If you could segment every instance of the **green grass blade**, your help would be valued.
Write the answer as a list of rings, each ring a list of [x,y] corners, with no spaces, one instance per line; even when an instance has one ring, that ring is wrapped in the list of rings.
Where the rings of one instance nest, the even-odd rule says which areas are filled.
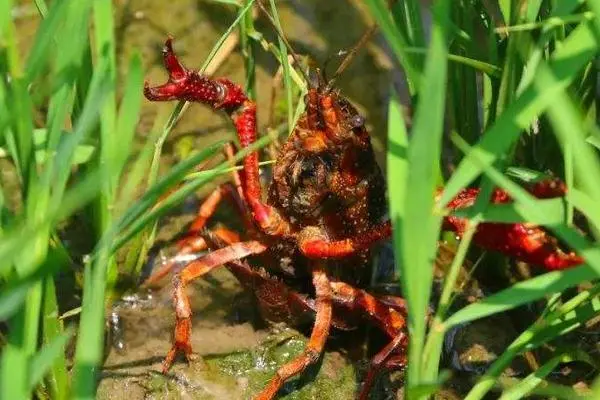
[[[38,11],[38,12],[42,18],[46,18],[46,17],[48,13],[48,7],[45,1],[46,0],[34,0],[34,2]]]
[[[215,3],[218,3],[228,5],[233,5],[237,7],[241,7],[239,0],[209,0]]]
[[[388,115],[388,132],[387,161],[388,169],[387,178],[389,197],[390,218],[393,226],[393,234],[394,248],[398,251],[402,250],[402,229],[404,217],[407,186],[408,164],[407,158],[408,140],[408,134],[403,116],[402,106],[397,95],[394,90],[391,90],[392,95],[389,102]]]
[[[66,17],[69,1],[53,1],[50,10],[46,12],[46,16],[42,22],[36,33],[36,38],[33,47],[29,53],[25,67],[25,72],[27,81],[31,82],[43,69],[49,61],[52,50],[56,48],[56,36],[60,30],[61,24]]]
[[[448,327],[457,325],[482,318],[512,309],[531,302],[553,293],[560,292],[568,288],[573,287],[582,282],[596,278],[595,270],[585,265],[571,269],[562,271],[553,271],[525,281],[517,283],[509,288],[489,296],[479,302],[470,305],[458,311],[446,320],[444,324]]]
[[[29,383],[31,392],[41,381],[48,372],[54,363],[56,359],[64,354],[66,345],[68,341],[73,334],[73,329],[68,329],[42,348],[32,359],[30,363],[30,378]]]
[[[387,164],[387,181],[389,197],[389,207],[390,219],[393,229],[393,236],[392,238],[397,261],[401,260],[399,256],[403,248],[403,227],[405,215],[405,210],[406,196],[408,189],[407,183],[408,167],[407,153],[408,145],[408,134],[405,121],[403,115],[403,110],[398,96],[392,86],[390,89],[391,95],[388,106]],[[400,265],[396,265],[396,269],[399,269]]]
[[[366,0],[365,2],[369,9],[373,17],[381,29],[397,59],[403,67],[405,71],[411,92],[414,95],[418,90],[422,77],[423,73],[420,66],[406,50],[409,45],[408,40],[396,25],[388,9],[385,1],[381,0]]]
[[[25,325],[25,312],[19,312],[11,320],[11,330],[7,342],[3,345],[3,349],[0,370],[2,373],[0,376],[0,398],[5,399],[25,399],[30,396],[27,390],[28,378],[27,373],[29,365],[28,366],[27,357],[23,355],[22,346],[22,339],[25,335],[24,327]]]
[[[466,400],[475,400],[482,399],[486,394],[496,383],[500,375],[516,356],[533,344],[537,339],[537,345],[541,344],[538,336],[543,336],[546,331],[554,328],[548,325],[574,311],[576,311],[576,319],[583,323],[597,314],[598,308],[593,313],[589,313],[585,316],[578,315],[578,310],[582,307],[586,306],[585,302],[591,297],[597,295],[599,288],[597,286],[591,290],[580,293],[568,301],[551,312],[547,314],[543,318],[532,325],[517,337],[499,357],[479,380],[470,391],[466,397]],[[546,338],[555,338],[556,335],[546,335]],[[595,306],[600,307],[600,303]]]
[[[221,36],[217,41],[207,56],[204,62],[199,70],[199,73],[203,73],[216,55],[227,38],[233,31],[242,20],[245,16],[247,12],[251,9],[255,1],[256,0],[248,0],[244,7],[240,11],[235,19],[228,28]]]
[[[571,190],[567,193],[567,197],[572,205],[584,214],[593,227],[600,228],[600,211],[596,205],[598,204],[590,197],[586,194],[576,189],[569,189]]]
[[[92,213],[96,238],[99,241],[110,228],[113,221],[113,212],[115,205],[115,195],[119,182],[121,166],[118,162],[119,148],[129,148],[131,143],[125,142],[117,128],[116,76],[117,76],[115,32],[113,17],[113,0],[97,0],[93,2],[94,41],[97,53],[95,70],[101,70],[106,74],[107,82],[104,103],[101,110],[99,125],[99,149],[97,162],[100,172],[104,174],[104,180],[102,178],[100,195],[93,206]],[[96,281],[94,290],[106,287],[106,297],[109,302],[113,295],[113,289],[116,283],[118,273],[116,264],[113,259],[107,259],[106,281]]]
[[[116,136],[115,140],[118,144],[114,149],[114,157],[115,166],[113,167],[115,176],[114,179],[119,178],[131,153],[131,145],[133,141],[136,126],[139,118],[141,108],[143,81],[143,74],[140,54],[134,53],[130,60],[128,72],[128,78],[121,103],[119,109],[118,117],[116,123]]]
[[[123,215],[123,212],[135,201],[133,200],[135,191],[142,187],[146,188],[151,187],[155,183],[158,170],[158,164],[159,151],[162,147],[163,143],[159,141],[163,132],[161,127],[165,126],[166,118],[166,108],[162,108],[160,114],[156,117],[152,128],[143,147],[139,152],[136,159],[129,168],[118,201],[116,215]],[[123,272],[131,275],[132,279],[137,279],[145,262],[148,252],[154,242],[154,238],[152,232],[140,235],[128,249],[124,262],[121,266]]]
[[[12,20],[13,0],[7,0],[0,3],[0,37],[2,40],[6,40],[8,35],[7,29],[9,29],[9,25],[12,24]]]
[[[590,10],[594,13],[595,17],[592,21],[593,26],[596,33],[596,34],[600,36],[600,1],[596,0],[587,0],[586,3]]]
[[[25,220],[27,221],[21,221],[11,228],[6,230],[5,234],[0,239],[0,259],[4,261],[0,266],[0,276],[5,275],[15,261],[24,257],[24,252],[28,251],[33,241],[38,240],[36,235],[43,227],[55,224],[59,221],[62,221],[87,204],[98,194],[99,187],[98,186],[99,175],[97,171],[91,171],[81,178],[79,182],[67,192],[56,209],[51,210],[44,215],[44,219],[37,221]],[[40,265],[35,268],[39,269]]]
[[[408,35],[408,39],[411,44],[415,46],[425,46],[425,35],[423,25],[421,12],[422,6],[421,2],[414,0],[408,0],[404,2],[404,12],[402,13],[404,17],[402,22]]]
[[[55,85],[49,105],[46,127],[48,131],[47,154],[55,154],[62,138],[64,123],[72,106],[71,94],[78,75],[66,71],[81,70],[83,63],[84,54],[87,47],[88,31],[88,24],[90,19],[91,7],[91,1],[79,1],[74,3],[70,2],[67,8],[67,16],[64,20],[64,24],[59,34],[61,51],[57,53],[53,73],[56,77]],[[43,177],[40,184],[44,193],[49,193],[57,170],[54,166],[55,157],[48,157]]]
[[[574,166],[575,178],[577,182],[586,193],[596,201],[600,201],[600,187],[598,186],[597,177],[600,176],[600,164],[597,154],[589,144],[585,140],[587,136],[586,130],[582,116],[574,103],[565,92],[558,92],[548,107],[547,114],[554,128],[554,132],[559,140],[572,148],[573,153],[578,155],[573,160]],[[539,65],[535,80],[535,84],[539,90],[550,85],[556,84],[556,77],[543,65]]]
[[[220,175],[228,173],[231,166],[229,161],[224,162],[214,169],[198,173],[197,177],[188,182],[157,204],[158,198],[170,187],[180,182],[183,174],[203,160],[215,154],[223,145],[223,141],[212,145],[200,153],[181,163],[169,174],[148,191],[131,209],[126,212],[121,220],[117,225],[119,235],[112,245],[111,251],[115,251],[141,231],[148,224],[167,212],[175,205],[181,203],[184,199],[203,185]],[[262,148],[270,143],[274,138],[270,136],[265,136],[235,155],[233,162],[241,160],[248,153]]]
[[[146,226],[173,209],[174,206],[181,203],[191,194],[204,185],[210,182],[216,177],[228,173],[227,168],[228,164],[211,171],[205,171],[200,177],[188,182],[178,189],[167,198],[163,200],[155,207],[143,214],[124,230],[120,236],[115,241],[111,249],[113,252],[118,250],[122,245],[126,243],[143,230]]]
[[[294,123],[294,112],[291,74],[291,69],[288,60],[288,52],[284,40],[280,37],[278,37],[278,41],[281,64],[283,72],[283,78],[284,88],[286,95],[286,106],[288,114],[288,130],[290,134],[294,128],[293,121]],[[270,0],[270,7],[278,31],[283,33],[276,5],[274,0]]]
[[[459,217],[471,219],[476,216],[482,222],[517,223],[529,222],[539,225],[552,225],[564,223],[567,208],[564,199],[548,199],[546,200],[537,200],[536,205],[540,211],[535,217],[541,217],[541,219],[526,220],[523,216],[526,212],[526,207],[519,203],[501,204],[490,205],[481,213],[478,212],[477,207],[470,207],[453,211],[452,214]]]
[[[239,12],[243,17],[240,22],[239,26],[240,32],[240,47],[244,57],[246,77],[244,86],[245,92],[250,99],[256,99],[256,71],[255,48],[255,44],[251,39],[249,35],[254,29],[254,21],[251,13],[246,13],[245,9],[241,9]],[[245,5],[251,4],[254,0],[244,0]]]
[[[557,384],[546,380],[541,384],[531,389],[529,396],[519,398],[537,398],[563,400],[589,400],[594,398],[585,395],[569,386]],[[513,383],[515,379],[508,378],[506,379],[500,379],[498,382],[499,389],[503,388],[511,388],[517,384]]]
[[[66,333],[62,323],[59,319],[59,309],[57,301],[56,290],[54,282],[54,278],[50,276],[44,279],[43,312],[43,319],[42,323],[43,333],[43,343],[48,346]],[[64,350],[55,359],[47,375],[47,386],[52,398],[56,400],[63,400],[67,398],[70,390],[69,383],[70,382],[67,367],[66,354]],[[53,246],[51,253],[59,264],[59,266],[70,264],[70,260],[64,260],[69,256],[63,248],[59,250],[58,246]],[[37,380],[31,378],[34,371],[30,370],[30,382],[37,382]]]
[[[579,304],[571,310],[564,312],[562,315],[552,320],[546,327],[539,329],[527,345],[527,349],[534,349],[547,343],[562,335],[564,335],[577,329],[585,326],[586,322],[597,316],[600,311],[600,300],[597,296],[598,290],[598,285],[588,291],[582,292],[565,304],[572,302]],[[598,367],[598,362],[594,359],[593,366]],[[596,296],[589,301],[586,300],[592,296]],[[545,315],[544,320],[549,319]]]
[[[0,320],[7,320],[21,309],[29,290],[32,286],[32,282],[26,281],[9,288],[4,287],[0,296]]]
[[[160,180],[154,185],[133,205],[126,211],[122,215],[115,224],[117,230],[122,230],[139,218],[141,214],[152,207],[157,204],[162,194],[183,180],[187,173],[200,163],[218,153],[224,145],[225,141],[219,141],[211,145],[194,155],[178,164],[174,167]]]
[[[404,201],[403,220],[401,224],[401,251],[399,252],[402,262],[400,269],[402,288],[411,312],[408,318],[408,328],[411,334],[409,344],[408,386],[419,385],[432,378],[431,374],[424,375],[422,369],[422,354],[426,329],[425,325],[432,280],[432,263],[434,259],[441,220],[432,214],[435,189],[439,182],[439,167],[445,107],[448,44],[446,35],[448,26],[450,4],[448,0],[437,1],[430,47],[428,52],[424,77],[419,92],[420,96],[415,115],[411,139],[407,150],[408,171],[405,190],[410,189],[410,196],[405,196]]]
[[[7,72],[9,78],[6,105],[11,107],[10,116],[11,130],[6,130],[2,133],[15,133],[8,139],[14,143],[17,170],[20,176],[22,196],[26,196],[35,190],[37,179],[33,146],[33,129],[31,100],[24,77],[17,45],[16,28],[10,16],[12,12],[12,1],[2,2],[7,9],[2,11],[8,11],[8,19],[0,18],[1,49],[2,64],[7,63],[1,69]],[[0,369],[0,398],[24,399],[29,395],[27,382],[28,360],[35,352],[38,344],[39,313],[41,302],[41,288],[38,282],[34,282],[29,289],[24,304],[9,322],[10,329],[7,342],[3,347]],[[14,266],[15,277],[25,277],[40,264],[45,250],[43,240],[44,229],[35,234],[32,247],[26,248],[22,258],[15,259],[13,265],[4,260],[0,267]],[[27,198],[25,209],[28,214],[34,209],[35,203]]]
[[[502,69],[499,67],[493,64],[468,57],[456,54],[448,54],[447,56],[449,61],[466,66],[470,67],[475,70],[482,72],[490,76],[497,77],[501,76]],[[414,54],[422,56],[426,54],[427,50],[426,48],[407,47],[405,51],[410,54]]]
[[[89,264],[85,266],[84,277],[84,286],[80,324],[73,369],[73,380],[71,397],[75,399],[94,399],[96,394],[97,382],[96,370],[101,361],[103,353],[104,320],[105,292],[106,287],[109,257],[106,247],[102,247],[98,252],[93,268]]]
[[[56,154],[54,165],[56,169],[52,186],[52,201],[51,206],[56,209],[62,200],[71,172],[71,168],[76,150],[80,144],[92,130],[101,116],[100,112],[110,90],[110,85],[108,75],[105,70],[98,69],[94,73],[90,90],[86,99],[84,107],[73,132],[65,138],[61,139]]]
[[[117,215],[121,215],[124,208],[129,207],[132,203],[135,191],[141,187],[142,182],[146,177],[148,181],[156,179],[150,174],[148,174],[152,167],[154,161],[153,156],[157,148],[162,148],[163,143],[160,141],[166,121],[168,117],[166,108],[162,108],[156,118],[152,128],[149,133],[147,139],[125,178],[125,182],[122,186],[120,197],[118,202]]]
[[[100,123],[100,164],[106,169],[107,179],[102,182],[105,186],[103,197],[107,197],[106,201],[111,203],[118,177],[114,170],[115,157],[118,152],[118,147],[122,145],[119,136],[120,132],[115,129],[117,116],[116,105],[116,59],[112,0],[97,0],[93,2],[94,29],[94,34],[97,56],[95,69],[104,71],[107,75],[108,84],[105,101],[102,107]],[[110,216],[106,216],[106,221],[102,224],[105,226],[110,223]]]
[[[3,344],[2,355],[2,372],[0,382],[0,392],[1,398],[25,398],[29,398],[30,388],[30,372],[29,363],[30,357],[23,354],[23,341],[26,336],[26,321],[27,315],[22,304],[24,300],[30,301],[32,292],[42,279],[58,272],[55,266],[50,266],[42,265],[26,276],[11,281],[7,286],[3,287],[0,297],[0,312],[10,317],[10,329],[7,343]]]

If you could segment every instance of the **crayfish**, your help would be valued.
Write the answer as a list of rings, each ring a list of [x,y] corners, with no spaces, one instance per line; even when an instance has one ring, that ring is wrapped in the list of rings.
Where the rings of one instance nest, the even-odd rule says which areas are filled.
[[[241,172],[233,172],[232,182],[219,186],[206,198],[180,247],[180,255],[208,249],[212,251],[185,266],[173,278],[173,296],[176,318],[173,344],[163,363],[163,373],[168,370],[180,351],[190,360],[194,358],[190,342],[192,313],[185,289],[188,283],[223,265],[233,273],[243,286],[255,294],[262,314],[269,321],[300,322],[307,314],[315,320],[307,347],[300,356],[280,368],[256,399],[273,399],[286,380],[300,373],[320,358],[331,328],[351,330],[360,319],[377,326],[390,340],[372,359],[360,395],[360,399],[366,399],[375,378],[383,369],[402,368],[406,363],[407,333],[405,327],[406,308],[402,298],[389,296],[375,296],[365,290],[369,282],[369,262],[375,245],[392,234],[391,222],[386,219],[386,190],[384,177],[376,161],[364,119],[346,98],[321,78],[310,83],[305,99],[305,110],[294,129],[282,146],[272,170],[272,179],[264,194],[259,173],[259,154],[255,151],[246,154]],[[228,115],[235,126],[241,147],[245,148],[257,140],[256,104],[248,98],[240,86],[225,78],[214,79],[189,70],[178,61],[169,38],[163,51],[164,63],[169,74],[168,83],[155,87],[145,86],[144,95],[151,101],[183,100],[203,103]],[[583,262],[577,255],[560,251],[554,239],[539,227],[521,224],[482,223],[474,236],[475,243],[551,269],[563,268]],[[248,238],[241,239],[238,233],[223,227],[210,231],[204,226],[224,197],[233,199],[247,227]],[[564,194],[565,186],[554,180],[533,185],[530,192],[539,197],[555,197]],[[465,189],[449,205],[449,209],[472,206],[479,189]],[[443,226],[462,236],[469,224],[466,219],[448,215]],[[511,201],[507,194],[497,189],[491,199],[496,203]],[[156,281],[171,269],[167,266],[148,279]],[[224,147],[225,156],[232,158],[235,151],[233,143]]]

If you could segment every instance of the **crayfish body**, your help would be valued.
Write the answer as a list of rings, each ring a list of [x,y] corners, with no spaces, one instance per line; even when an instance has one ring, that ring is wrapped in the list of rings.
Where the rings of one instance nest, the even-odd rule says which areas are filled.
[[[180,253],[191,253],[211,248],[211,252],[186,266],[173,277],[176,323],[173,345],[163,364],[163,371],[168,371],[177,353],[182,352],[191,360],[191,308],[185,292],[186,284],[222,265],[229,269],[256,297],[262,313],[269,320],[299,321],[309,315],[315,322],[305,351],[297,358],[280,367],[270,382],[256,398],[262,400],[274,398],[286,380],[300,373],[321,356],[331,328],[351,330],[359,319],[372,323],[389,338],[389,343],[374,356],[359,396],[365,400],[375,378],[382,369],[402,368],[406,364],[405,351],[407,343],[404,300],[396,297],[377,297],[364,290],[369,281],[371,253],[376,243],[391,236],[391,223],[385,219],[386,205],[384,178],[376,162],[364,120],[350,103],[328,85],[320,83],[310,87],[305,99],[306,109],[288,139],[280,148],[265,201],[259,175],[258,152],[251,152],[244,158],[242,172],[233,172],[232,183],[219,186],[206,198],[180,247]],[[145,86],[144,94],[151,101],[184,100],[203,103],[230,116],[238,134],[240,144],[244,149],[256,140],[256,107],[239,86],[225,78],[211,79],[186,69],[176,58],[169,38],[164,48],[164,60],[169,76],[168,83],[155,87]],[[548,261],[555,252],[551,238],[540,230],[531,235],[532,226],[524,230],[518,225],[482,224],[475,237],[477,243],[553,268],[566,267],[582,261],[574,255],[560,258],[560,262]],[[247,227],[248,238],[241,240],[238,234],[226,228],[207,230],[205,226],[221,200],[226,197],[233,199]],[[472,205],[477,195],[477,190],[466,189],[448,206],[455,209]],[[443,226],[463,235],[467,221],[457,217],[447,217]],[[147,285],[168,274],[172,266],[168,265],[149,278]],[[233,144],[224,147],[225,156],[232,158],[235,150]],[[508,236],[490,240],[489,235],[494,229]],[[493,202],[509,201],[499,191]],[[262,265],[254,266],[244,260],[250,256]],[[560,190],[554,190],[551,195],[561,195]]]

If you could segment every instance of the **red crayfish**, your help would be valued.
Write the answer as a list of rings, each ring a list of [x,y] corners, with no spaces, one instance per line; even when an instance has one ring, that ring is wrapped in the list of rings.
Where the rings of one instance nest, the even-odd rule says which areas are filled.
[[[369,262],[374,245],[392,234],[390,221],[386,219],[385,180],[376,162],[364,119],[351,104],[327,83],[321,79],[311,84],[305,97],[306,109],[288,139],[281,147],[264,200],[259,173],[258,152],[251,152],[244,158],[242,172],[233,172],[233,182],[217,187],[203,202],[186,238],[181,244],[180,253],[189,253],[211,248],[211,252],[184,267],[173,278],[173,296],[176,318],[173,346],[163,362],[163,372],[168,370],[179,351],[190,360],[193,356],[190,340],[192,311],[184,289],[188,283],[222,265],[226,266],[242,284],[255,294],[262,313],[267,320],[297,322],[307,315],[314,317],[314,325],[305,351],[296,359],[280,367],[270,382],[256,398],[272,400],[287,379],[298,374],[320,358],[331,328],[350,329],[358,319],[372,323],[387,335],[389,343],[375,355],[365,378],[360,397],[366,399],[374,379],[382,369],[401,368],[406,364],[405,351],[407,341],[404,300],[397,297],[372,295],[365,290],[370,275]],[[151,101],[183,100],[203,103],[230,116],[237,131],[240,144],[244,149],[257,139],[256,106],[236,84],[225,78],[213,79],[186,69],[174,55],[170,38],[164,48],[164,62],[169,75],[168,83],[155,87],[145,86],[144,94]],[[485,224],[480,224],[473,240],[482,247],[499,251],[550,269],[563,268],[583,262],[577,255],[560,251],[555,240],[538,227],[521,224]],[[233,198],[248,228],[249,239],[242,241],[237,233],[225,228],[208,231],[204,226],[224,196]],[[564,194],[565,186],[554,180],[535,184],[529,189],[537,197],[556,197]],[[458,208],[471,206],[478,194],[478,189],[464,189],[447,207]],[[443,226],[462,235],[468,223],[464,218],[447,216]],[[494,203],[510,202],[507,194],[497,189],[491,198]],[[169,265],[150,277],[150,282],[157,280],[169,271]],[[225,147],[225,154],[231,158],[235,151],[231,143]],[[260,267],[248,264],[244,259],[250,256]]]

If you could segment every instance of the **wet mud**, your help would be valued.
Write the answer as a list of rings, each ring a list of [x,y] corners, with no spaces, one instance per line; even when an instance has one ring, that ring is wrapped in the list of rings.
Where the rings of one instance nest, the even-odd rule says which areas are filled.
[[[119,336],[114,338],[102,372],[98,394],[98,399],[249,399],[263,388],[279,366],[300,354],[306,345],[306,336],[286,326],[264,326],[258,321],[252,298],[242,292],[235,278],[224,269],[213,273],[206,279],[191,285],[188,291],[194,312],[192,345],[199,358],[190,363],[180,358],[165,376],[160,373],[161,363],[171,344],[174,315],[171,304],[170,285],[150,293],[142,293],[115,307],[114,311],[119,317]],[[289,382],[282,391],[284,399],[326,399],[341,395],[345,398],[353,398],[357,380],[357,368],[338,351],[328,351],[320,363],[310,368],[300,377]]]

